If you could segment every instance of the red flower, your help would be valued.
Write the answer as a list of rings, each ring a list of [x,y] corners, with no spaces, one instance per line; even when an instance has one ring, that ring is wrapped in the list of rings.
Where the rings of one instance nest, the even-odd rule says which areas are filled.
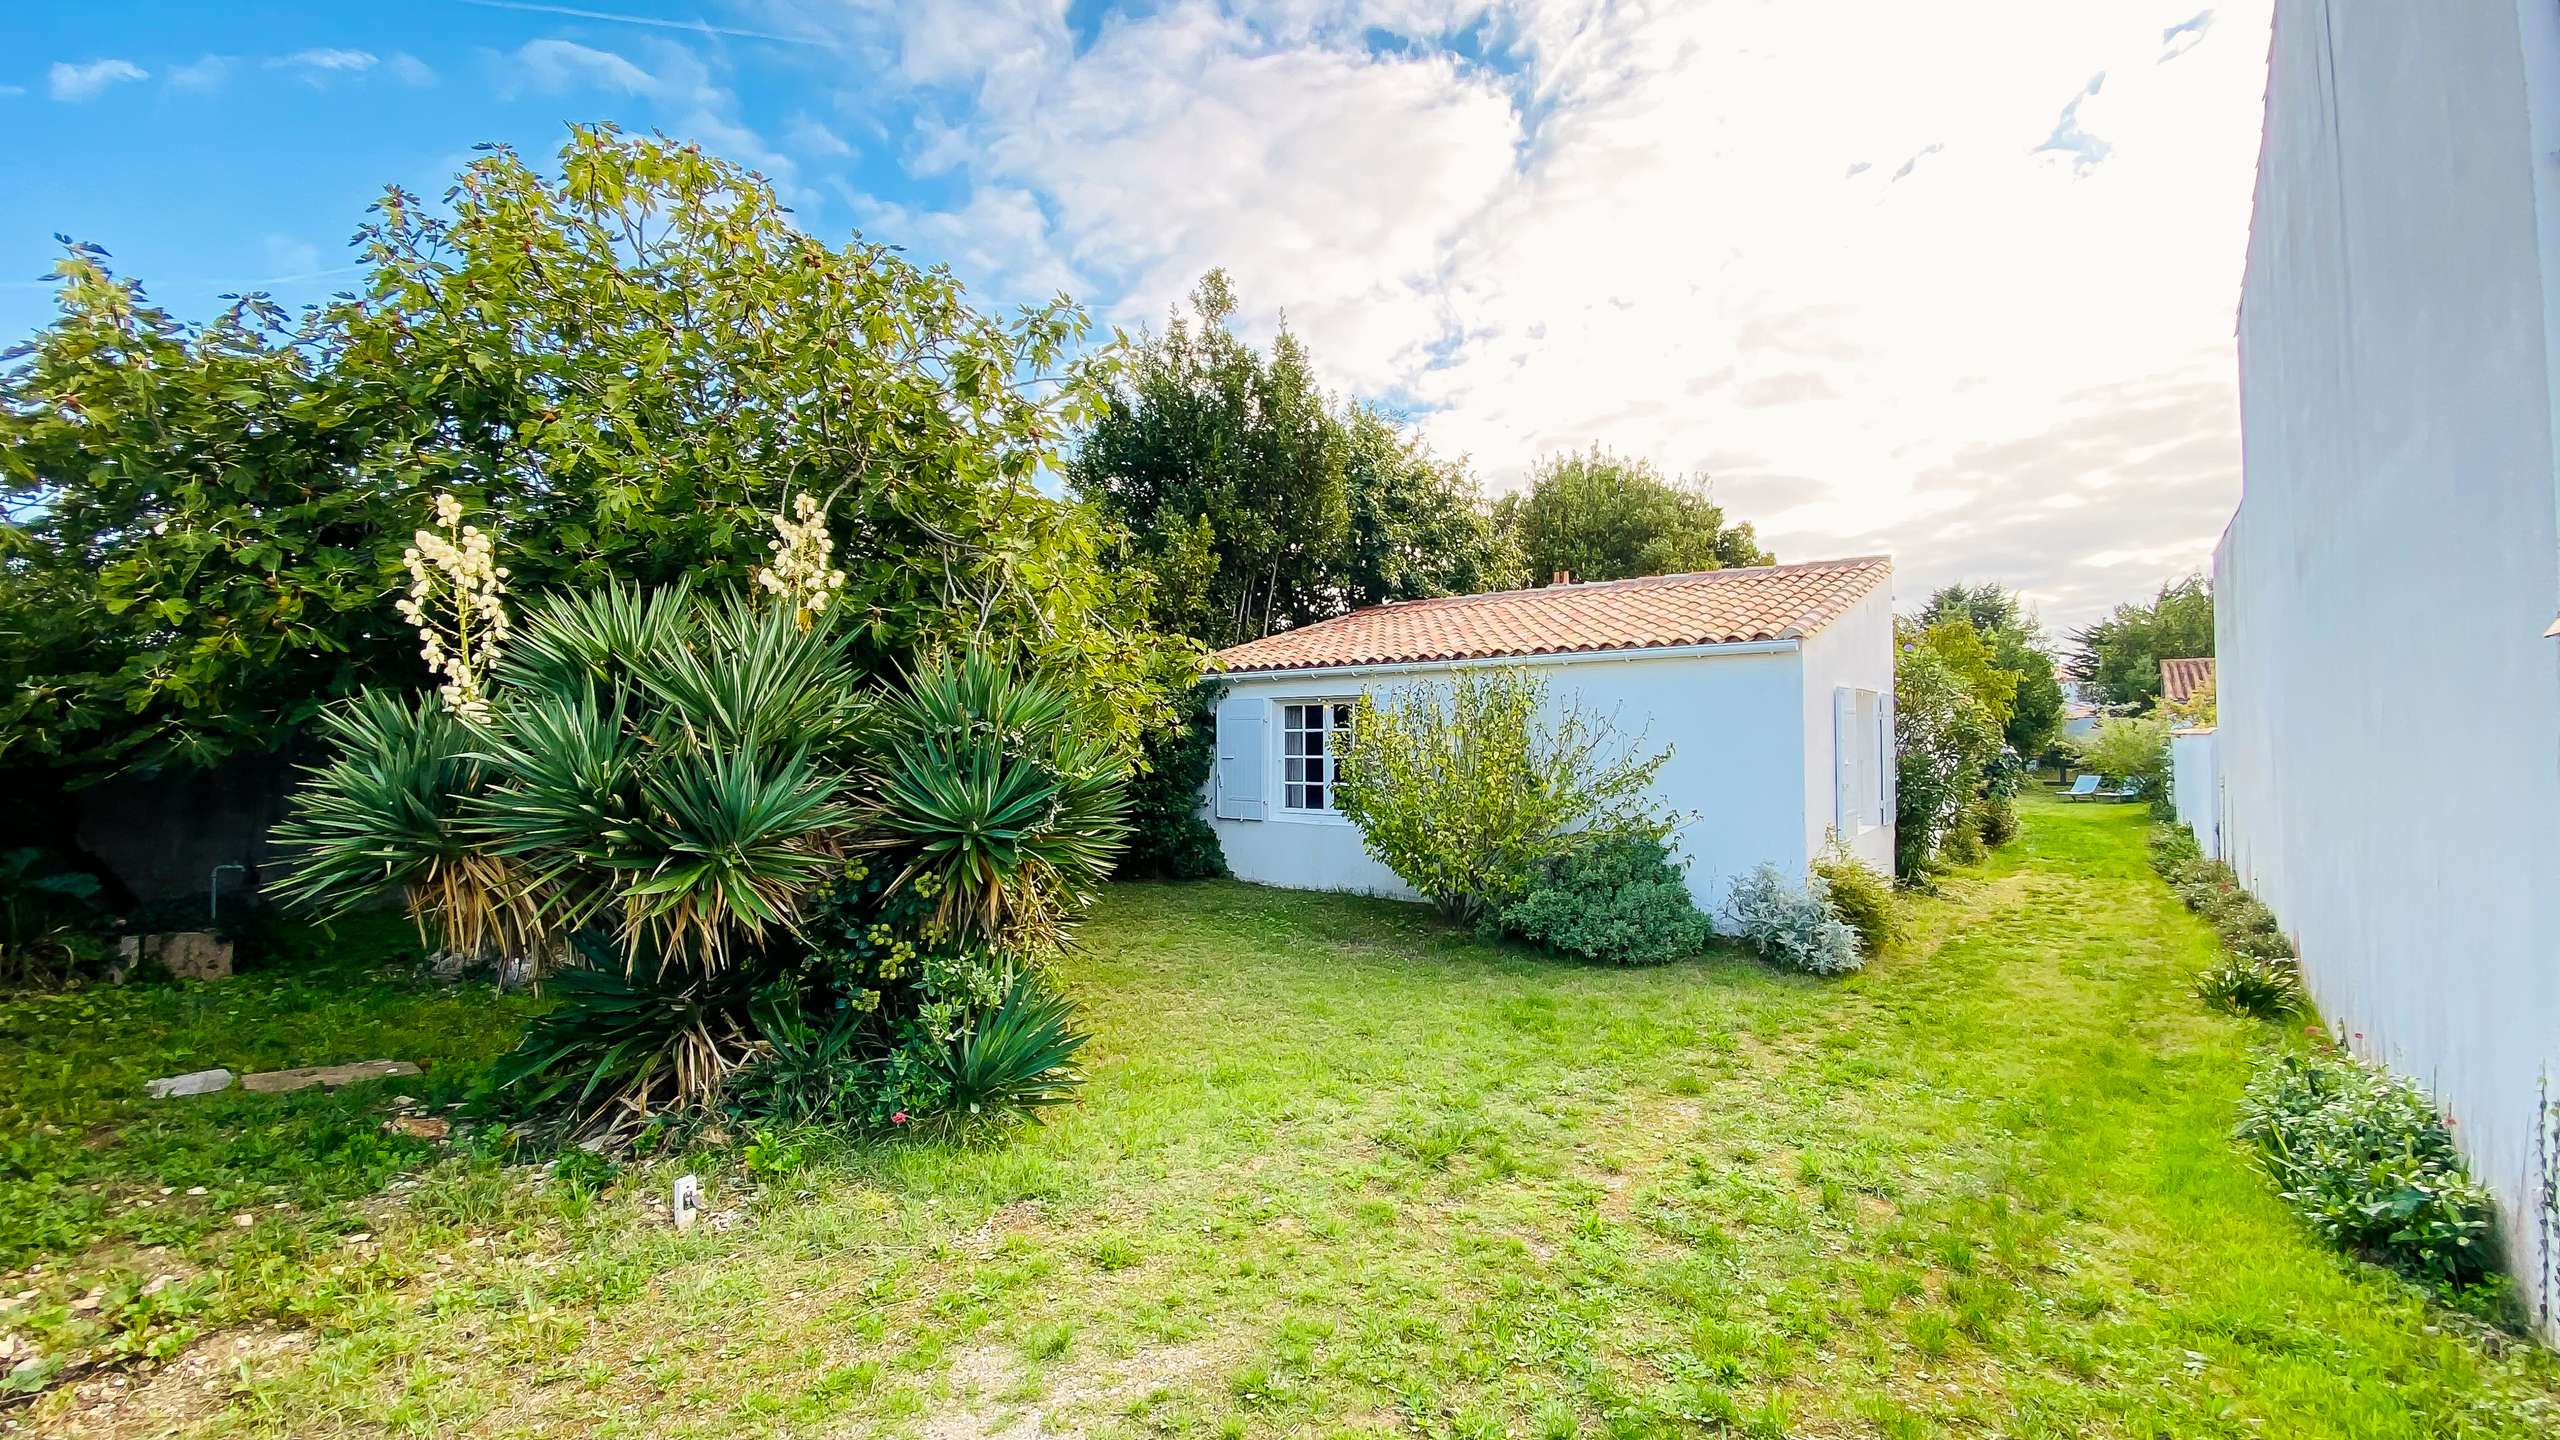
[[[892,1125],[904,1125],[909,1119],[909,1114],[902,1110],[893,1114],[890,1118]]]

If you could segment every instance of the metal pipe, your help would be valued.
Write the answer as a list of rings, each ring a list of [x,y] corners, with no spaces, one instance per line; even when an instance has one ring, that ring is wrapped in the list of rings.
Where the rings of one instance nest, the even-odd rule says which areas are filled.
[[[209,923],[218,923],[220,877],[224,871],[239,871],[245,875],[246,865],[239,863],[225,863],[213,867],[209,879]]]

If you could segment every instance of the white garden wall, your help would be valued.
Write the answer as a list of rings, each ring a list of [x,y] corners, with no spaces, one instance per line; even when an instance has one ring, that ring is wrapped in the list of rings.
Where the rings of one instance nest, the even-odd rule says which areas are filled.
[[[2555,480],[2553,339],[2560,326],[2560,8],[2542,0],[2430,5],[2288,0],[2278,6],[2264,150],[2239,330],[2245,498],[2216,556],[2223,837],[2228,857],[2296,937],[2316,1000],[2359,1050],[2425,1082],[2448,1111],[2477,1176],[2499,1194],[2510,1261],[2548,1328],[2559,1296],[2545,1188],[2553,1174],[2550,1101],[2560,1060],[2560,641],[2543,636],[2560,609],[2560,486]]]
[[[1499,662],[1536,668],[1548,678],[1550,705],[1578,703],[1654,749],[1673,751],[1656,782],[1657,799],[1690,818],[1675,838],[1689,870],[1692,894],[1709,913],[1720,910],[1734,879],[1766,860],[1797,876],[1820,848],[1833,814],[1833,685],[1861,685],[1889,696],[1891,671],[1889,594],[1881,587],[1805,648],[1793,640],[1736,646],[1624,651]],[[1292,814],[1281,809],[1278,731],[1282,706],[1295,701],[1349,699],[1366,691],[1382,699],[1414,684],[1446,679],[1452,666],[1432,664],[1230,676],[1221,743],[1259,731],[1262,804],[1219,803],[1216,773],[1206,807],[1234,873],[1256,883],[1412,898],[1412,892],[1365,852],[1358,828],[1337,815]],[[1890,868],[1891,831],[1889,825],[1862,830],[1857,848]],[[1834,646],[1818,643],[1835,632],[1854,637]]]
[[[2206,858],[2219,858],[2222,854],[2220,828],[2221,788],[2215,730],[2205,728],[2179,730],[2171,738],[2171,797],[2177,820],[2189,828]]]

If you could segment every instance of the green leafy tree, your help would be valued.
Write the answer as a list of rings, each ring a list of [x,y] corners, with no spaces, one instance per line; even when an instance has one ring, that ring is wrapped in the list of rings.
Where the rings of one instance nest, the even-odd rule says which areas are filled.
[[[1519,557],[1493,519],[1463,465],[1435,458],[1419,440],[1368,408],[1354,408],[1346,423],[1345,447],[1348,520],[1341,547],[1340,574],[1345,609],[1398,600],[1473,593],[1516,586],[1522,579]]]
[[[2079,765],[2091,773],[2133,785],[2137,794],[2156,799],[2166,794],[2169,778],[2169,722],[2154,716],[2109,717],[2076,746]]]
[[[1554,457],[1537,467],[1526,492],[1505,496],[1496,507],[1496,520],[1519,553],[1530,583],[1543,583],[1558,572],[1570,572],[1577,580],[1596,581],[1770,564],[1773,558],[1759,546],[1750,524],[1730,524],[1701,481],[1667,479],[1647,460],[1617,455],[1596,446],[1586,453]]]
[[[0,385],[0,765],[88,776],[167,765],[206,766],[240,750],[268,750],[367,675],[415,667],[415,644],[385,603],[399,544],[422,510],[372,459],[405,444],[412,422],[329,379],[344,332],[313,316],[296,323],[256,298],[237,302],[204,327],[184,326],[108,269],[103,251],[74,244],[56,268],[57,319],[21,348]]]
[[[1365,694],[1356,706],[1351,747],[1341,761],[1340,804],[1362,831],[1367,850],[1453,920],[1485,926],[1529,886],[1568,835],[1578,843],[1616,834],[1661,840],[1672,827],[1648,788],[1671,752],[1640,755],[1640,746],[1576,705],[1548,715],[1546,679],[1531,671],[1505,667],[1455,673],[1447,683],[1408,687],[1382,705]]]
[[[1896,797],[1896,874],[1907,879],[1926,874],[1983,790],[1989,767],[2002,748],[2002,731],[1964,674],[1933,647],[1906,642],[1897,652],[1894,720],[1897,752]]]
[[[2214,605],[2210,582],[2200,574],[2164,585],[2151,603],[2120,605],[2112,614],[2072,635],[2076,649],[2068,667],[2075,678],[2090,687],[2096,701],[2113,706],[2145,706],[2157,700],[2162,692],[2160,662],[2165,659],[2210,656],[2216,652]]]
[[[767,558],[767,516],[807,492],[838,517],[850,656],[868,674],[932,645],[1013,645],[1097,705],[1106,732],[1126,752],[1197,672],[1198,650],[1148,631],[1143,579],[1108,562],[1096,517],[1035,487],[1101,392],[1101,361],[1078,358],[1087,319],[1063,299],[998,319],[972,308],[956,281],[871,243],[828,246],[794,226],[763,179],[687,145],[580,126],[547,176],[500,147],[471,162],[440,209],[393,188],[358,235],[365,275],[351,297],[292,322],[252,300],[198,331],[174,323],[77,246],[61,266],[60,316],[0,381],[0,456],[9,524],[0,572],[0,761],[54,765],[73,778],[281,745],[330,698],[423,671],[387,604],[400,553],[435,490],[460,495],[500,533],[520,589],[743,579]]]
[[[1418,439],[1367,407],[1338,408],[1316,384],[1306,347],[1285,328],[1264,355],[1229,328],[1237,302],[1223,272],[1211,271],[1193,293],[1190,317],[1176,316],[1138,347],[1068,469],[1074,492],[1106,511],[1125,531],[1132,560],[1154,579],[1154,614],[1162,627],[1220,647],[1385,601],[1476,591],[1511,583],[1518,571],[1463,465],[1435,458]]]
[[[2010,692],[2004,700],[1985,694],[2002,718],[2005,743],[2018,756],[2030,762],[2048,753],[2058,736],[2066,699],[2041,628],[2014,593],[1995,583],[1953,583],[1934,591],[1918,613],[1918,624],[1933,635],[1948,624],[1969,628],[1988,649],[1988,665],[2011,678]]]
[[[1068,471],[1071,487],[1126,528],[1135,562],[1156,578],[1155,614],[1162,627],[1221,647],[1339,611],[1342,601],[1329,567],[1349,523],[1344,436],[1297,337],[1283,329],[1266,358],[1229,329],[1237,303],[1224,273],[1212,270],[1193,292],[1190,318],[1177,314],[1132,353],[1118,384],[1106,395]]]

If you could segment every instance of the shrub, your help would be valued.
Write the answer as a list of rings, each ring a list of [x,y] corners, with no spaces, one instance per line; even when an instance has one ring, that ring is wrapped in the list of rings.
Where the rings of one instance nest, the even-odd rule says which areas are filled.
[[[957,945],[987,944],[1035,954],[1056,947],[1065,917],[1086,908],[1126,837],[1125,769],[1067,691],[975,649],[961,657],[928,662],[885,704],[873,759],[879,775],[865,812],[866,848],[888,852],[902,869],[896,884],[917,886],[936,901],[932,918]]]
[[[2283,959],[2242,954],[2228,955],[2199,975],[2194,993],[2207,1004],[2239,1014],[2272,1020],[2303,1009],[2306,998],[2294,967]]]
[[[1197,879],[1227,876],[1230,872],[1214,828],[1200,814],[1201,796],[1215,761],[1214,709],[1226,687],[1205,681],[1177,705],[1174,724],[1148,734],[1143,744],[1143,764],[1128,786],[1131,834],[1116,873],[1123,878]]]
[[[948,1102],[945,1113],[960,1121],[1014,1115],[1037,1120],[1041,1110],[1068,1102],[1083,1078],[1073,1061],[1090,1037],[1073,1027],[1074,1006],[1043,988],[1035,975],[1026,972],[1013,977],[1000,1004],[946,1044],[939,1057],[938,1072]]]
[[[1577,842],[1543,862],[1526,890],[1503,906],[1498,917],[1503,929],[1555,952],[1586,960],[1633,965],[1663,963],[1699,953],[1713,933],[1708,919],[1693,903],[1684,874],[1665,844],[1646,835],[1597,837]]]
[[[2107,718],[2091,735],[2077,742],[2074,753],[2081,768],[2133,786],[2137,795],[2158,801],[2167,795],[2169,772],[2169,728],[2166,721],[2152,716]]]
[[[1834,974],[1857,969],[1863,963],[1856,932],[1832,911],[1827,882],[1817,875],[1802,887],[1791,884],[1773,865],[1763,864],[1735,883],[1727,906],[1736,932],[1762,959],[1781,967],[1816,974]]]
[[[1963,825],[1968,806],[1982,791],[1990,765],[2002,750],[2001,726],[1948,659],[1917,643],[1905,643],[1897,655],[1894,714],[1896,748],[1896,876],[1908,880],[1922,875]]]
[[[1350,748],[1340,763],[1340,807],[1361,828],[1367,850],[1450,918],[1487,927],[1570,835],[1667,835],[1671,823],[1650,798],[1650,783],[1671,752],[1641,757],[1608,723],[1573,706],[1545,721],[1546,680],[1532,671],[1504,668],[1457,672],[1446,684],[1414,685],[1383,706],[1364,695],[1357,705]]]
[[[1812,865],[1813,874],[1826,888],[1826,900],[1834,914],[1858,933],[1861,953],[1871,959],[1889,946],[1899,932],[1898,902],[1889,879],[1836,843]]]
[[[1973,804],[1971,818],[1983,847],[1994,849],[2004,846],[2016,838],[2020,825],[2013,800],[2005,795],[1987,794]]]
[[[103,888],[96,875],[52,866],[41,848],[26,847],[0,852],[0,986],[58,985],[69,981],[83,965],[96,959],[101,947],[88,930],[99,918],[99,898]]]
[[[520,1044],[495,1064],[490,1075],[498,1094],[522,1110],[560,1112],[575,1129],[626,1133],[661,1113],[686,1109],[717,1093],[754,1051],[745,1013],[750,992],[745,978],[737,969],[706,975],[649,962],[626,969],[602,937],[589,931],[578,938],[587,963],[564,966],[548,982],[555,1006],[531,1022]]]
[[[2469,1178],[2447,1128],[2422,1091],[2409,1081],[2335,1050],[2314,1054],[2279,1052],[2264,1058],[2246,1090],[2238,1137],[2251,1144],[2288,1204],[2333,1242],[2449,1292],[2487,1277],[2494,1265],[2491,1196]]]
[[[496,1069],[502,1098],[590,1131],[629,1132],[670,1111],[703,1112],[740,1083],[735,1109],[771,1125],[923,1118],[948,1101],[946,1051],[1007,1000],[1007,982],[1058,949],[1121,839],[1121,765],[1064,689],[984,651],[928,660],[885,695],[848,658],[852,637],[814,604],[705,599],[679,585],[648,594],[616,587],[539,606],[489,678],[482,709],[468,716],[368,695],[332,721],[340,753],[314,773],[285,827],[287,899],[325,914],[346,912],[386,889],[403,890],[422,929],[448,950],[500,944],[567,964],[555,982],[562,1001]]]
[[[1980,863],[1987,854],[1983,840],[1982,819],[1978,805],[1968,804],[1960,812],[1956,820],[1943,835],[1936,861],[1948,866],[1968,866]]]

